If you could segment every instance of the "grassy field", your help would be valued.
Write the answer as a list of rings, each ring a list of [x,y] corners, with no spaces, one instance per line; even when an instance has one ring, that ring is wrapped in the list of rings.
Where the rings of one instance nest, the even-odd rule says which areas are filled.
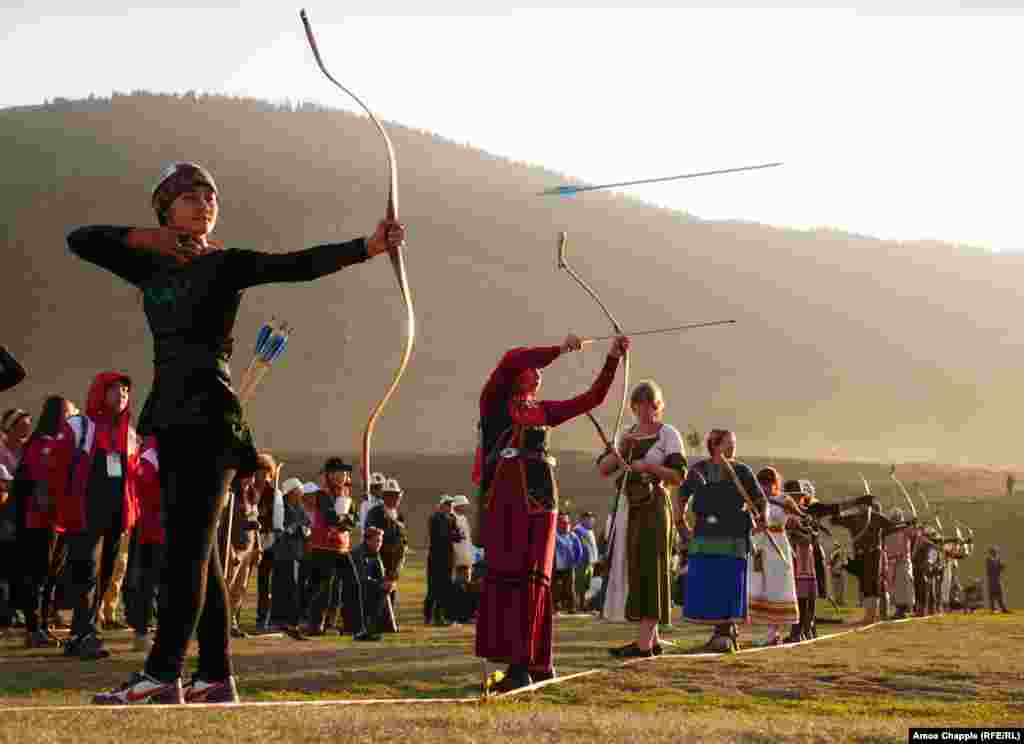
[[[709,659],[689,656],[706,641],[706,631],[677,622],[664,636],[675,644],[661,659],[624,666],[608,657],[607,648],[631,639],[632,626],[604,623],[588,615],[559,616],[556,621],[556,660],[560,675],[597,668],[604,671],[504,702],[410,705],[241,708],[236,710],[58,710],[53,706],[86,704],[92,692],[119,683],[142,665],[143,655],[131,651],[129,633],[107,634],[113,657],[97,663],[65,659],[56,651],[28,651],[9,641],[0,646],[0,702],[7,706],[35,706],[31,711],[8,711],[0,728],[0,742],[65,741],[70,729],[79,743],[133,740],[317,741],[336,736],[417,737],[426,741],[467,742],[526,737],[542,742],[577,736],[612,741],[904,741],[910,725],[1007,725],[1024,721],[1024,615],[990,615],[988,611],[878,627],[832,640],[788,649]],[[286,639],[253,638],[232,643],[241,693],[245,701],[306,701],[378,698],[477,698],[480,665],[472,655],[473,627],[427,628],[421,622],[422,565],[414,560],[402,583],[401,633],[372,645],[333,636],[302,642]],[[823,610],[818,615],[843,622],[820,625],[824,634],[853,627],[861,612],[850,608],[842,618]],[[765,628],[743,628],[743,644],[764,636]]]
[[[468,703],[361,706],[281,706],[215,710],[57,710],[56,706],[86,704],[93,692],[118,684],[142,665],[142,654],[130,651],[130,633],[107,634],[113,657],[100,662],[67,661],[56,651],[27,651],[14,641],[0,642],[0,703],[33,709],[6,712],[0,729],[0,742],[65,741],[72,730],[77,743],[135,740],[181,741],[319,741],[333,737],[416,738],[423,741],[470,742],[528,738],[540,743],[580,738],[590,741],[905,741],[909,726],[1024,724],[1024,613],[992,616],[987,611],[878,627],[821,643],[754,654],[708,659],[691,656],[706,640],[706,631],[678,622],[663,635],[674,644],[661,659],[624,666],[608,657],[607,648],[631,640],[632,626],[608,624],[583,614],[556,618],[556,664],[560,675],[594,669],[603,671],[517,698],[478,705],[480,664],[472,655],[473,626],[435,628],[422,625],[424,535],[427,516],[438,493],[468,493],[466,458],[380,457],[378,467],[401,478],[415,551],[401,583],[400,634],[373,645],[335,636],[303,642],[258,637],[232,643],[242,699],[265,702],[458,697]],[[1024,556],[1015,542],[1024,508],[1004,494],[1001,472],[917,464],[899,468],[908,485],[918,482],[948,520],[956,516],[974,526],[980,551],[962,567],[962,576],[983,575],[980,555],[989,544],[1001,544],[1009,567],[1008,586],[1011,607],[1016,604],[1015,582]],[[863,472],[884,504],[897,499],[884,465],[770,460],[750,456],[751,465],[773,462],[786,477],[810,477],[824,500],[844,498],[860,492],[859,473]],[[588,454],[560,454],[560,483],[571,508],[606,512],[610,493],[594,476]],[[853,628],[862,611],[849,608],[841,617],[819,605],[819,617],[841,622],[820,625],[823,634]],[[320,457],[287,458],[286,474],[313,478]],[[741,630],[741,643],[764,637],[766,629],[755,626]],[[252,625],[254,597],[242,617]]]

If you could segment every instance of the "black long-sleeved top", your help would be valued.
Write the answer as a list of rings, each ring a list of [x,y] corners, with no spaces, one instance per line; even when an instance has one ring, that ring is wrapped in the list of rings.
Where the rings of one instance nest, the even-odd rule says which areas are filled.
[[[241,407],[231,387],[229,363],[233,349],[233,330],[244,289],[266,283],[312,281],[369,258],[363,237],[343,244],[328,244],[290,253],[276,254],[234,249],[214,251],[181,265],[172,258],[127,246],[125,240],[132,227],[90,226],[76,229],[67,238],[72,253],[117,275],[142,291],[146,316],[154,341],[155,381],[150,395],[140,416],[139,432],[146,434],[181,426],[227,425],[228,440],[251,450],[251,435],[242,419]]]
[[[26,378],[26,373],[24,369],[19,363],[8,351],[6,347],[0,346],[0,392],[8,390],[14,387]]]

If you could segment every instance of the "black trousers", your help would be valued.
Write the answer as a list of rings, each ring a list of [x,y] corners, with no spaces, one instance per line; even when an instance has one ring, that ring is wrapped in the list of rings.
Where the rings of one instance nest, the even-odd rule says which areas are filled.
[[[82,637],[97,632],[97,622],[101,601],[109,586],[122,535],[122,516],[120,511],[108,515],[104,525],[94,518],[87,530],[65,534],[68,551],[68,569],[70,573],[73,615],[71,626],[71,636]]]
[[[57,544],[57,533],[51,528],[23,528],[19,531],[18,540],[19,562],[23,565],[21,603],[25,618],[27,632],[33,633],[41,629],[45,631],[49,629],[49,609],[54,583],[51,577]]]
[[[266,622],[270,616],[272,600],[272,579],[274,563],[274,548],[272,547],[263,552],[257,573],[258,594],[257,613],[257,622],[261,624]]]
[[[298,578],[299,560],[279,560],[273,562],[273,576],[272,580],[274,589],[271,614],[272,622],[288,626],[295,626],[299,624],[301,613],[301,601]]]
[[[310,571],[310,582],[313,592],[310,615],[310,624],[317,629],[323,624],[326,610],[335,603],[334,598],[339,596],[346,629],[356,635],[364,629],[364,599],[354,562],[349,554],[338,554],[326,551],[313,551],[307,560]]]
[[[436,610],[440,610],[446,614],[449,614],[453,582],[452,577],[453,566],[450,561],[446,561],[440,558],[435,559],[428,554],[427,579],[427,595],[424,602],[423,612],[425,623],[430,623]]]
[[[160,454],[160,478],[166,537],[166,558],[163,581],[166,597],[162,602],[153,646],[145,665],[146,674],[168,683],[181,676],[189,641],[195,634],[199,647],[198,676],[209,681],[220,681],[232,675],[229,648],[230,609],[217,540],[218,519],[228,498],[228,490],[236,471],[235,459],[221,451],[219,442],[204,441],[203,431],[191,427],[160,432],[157,437]]]
[[[166,547],[162,544],[137,544],[135,554],[137,561],[137,583],[130,621],[137,633],[148,633],[152,624],[154,601],[159,593],[160,613],[164,612],[164,599],[167,591],[161,588],[162,574],[165,562]]]

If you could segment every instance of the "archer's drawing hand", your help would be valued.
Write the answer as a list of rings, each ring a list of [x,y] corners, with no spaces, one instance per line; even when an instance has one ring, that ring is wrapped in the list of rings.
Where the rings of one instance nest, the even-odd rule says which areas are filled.
[[[146,229],[135,229],[128,233],[126,240],[127,245],[131,248],[140,249],[173,259],[180,265],[185,265],[208,249],[191,235],[168,227]]]
[[[572,351],[581,351],[583,344],[581,338],[575,334],[569,333],[566,337],[561,346],[561,353],[563,354]]]

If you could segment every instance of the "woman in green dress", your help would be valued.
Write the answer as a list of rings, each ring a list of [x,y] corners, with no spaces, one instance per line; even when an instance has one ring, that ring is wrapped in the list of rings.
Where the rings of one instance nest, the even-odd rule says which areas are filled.
[[[621,478],[626,477],[624,492],[629,504],[626,550],[628,583],[626,614],[627,620],[640,623],[637,639],[624,647],[611,649],[612,655],[623,657],[648,657],[660,654],[662,649],[658,635],[658,625],[670,623],[671,603],[671,539],[673,527],[673,513],[682,514],[682,509],[672,503],[669,489],[677,488],[685,477],[686,463],[682,437],[677,429],[662,421],[665,408],[664,397],[659,386],[651,380],[635,386],[630,398],[631,408],[637,423],[618,438],[617,451],[607,452],[599,461],[598,468],[604,478],[626,468],[626,472],[616,480],[617,487],[622,487]]]

